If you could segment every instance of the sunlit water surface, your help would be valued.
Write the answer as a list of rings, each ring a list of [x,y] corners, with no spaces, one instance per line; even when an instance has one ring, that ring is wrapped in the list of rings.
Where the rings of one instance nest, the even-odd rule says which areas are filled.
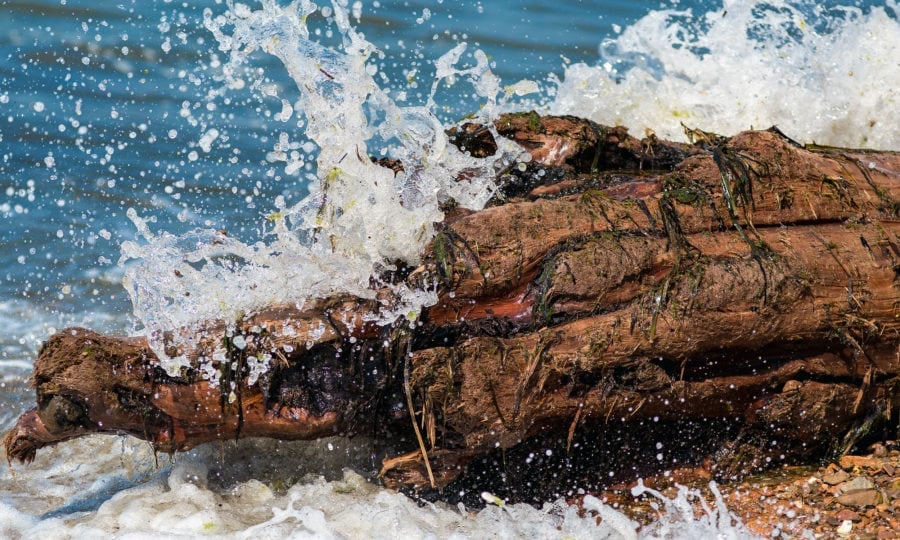
[[[209,21],[229,10],[225,3],[30,1],[0,1],[0,307],[0,427],[7,428],[34,400],[26,385],[37,345],[57,329],[76,324],[118,334],[189,323],[184,306],[132,305],[123,284],[164,290],[154,272],[166,271],[173,237],[196,229],[227,230],[237,249],[270,250],[275,239],[271,214],[284,211],[302,223],[303,199],[315,191],[317,147],[316,121],[292,110],[305,99],[288,69],[304,61],[275,54],[250,54],[235,77],[224,74],[230,58]],[[417,122],[450,124],[470,114],[490,114],[490,88],[444,79],[430,101],[438,61],[465,41],[468,46],[454,69],[471,71],[455,78],[492,81],[479,64],[479,49],[500,88],[524,79],[537,83],[541,91],[496,104],[497,108],[531,107],[626,125],[639,136],[648,128],[665,137],[682,139],[682,124],[723,133],[775,124],[795,139],[823,144],[899,149],[900,28],[897,2],[827,3],[648,3],[605,0],[601,2],[377,2],[349,6],[349,23],[377,49],[359,71],[347,66],[348,80],[375,85],[383,111],[417,110]],[[451,536],[630,537],[635,529],[623,517],[597,504],[603,526],[554,500],[541,509],[524,505],[490,506],[478,513],[442,505],[422,505],[365,481],[379,465],[367,441],[329,440],[309,444],[258,442],[204,448],[171,461],[132,439],[96,436],[42,451],[33,466],[5,468],[0,476],[0,535],[50,537],[231,535],[235,537],[447,537]],[[748,534],[720,507],[695,521],[672,507],[672,517],[639,534],[689,537]],[[377,245],[348,246],[344,253],[363,277],[383,255],[414,256],[416,243],[402,237],[403,227]],[[333,7],[309,16],[310,40],[335,48],[345,38]],[[197,282],[215,298],[232,276],[200,276]],[[420,226],[430,220],[425,199],[408,217]],[[388,195],[372,205],[383,215],[399,215]],[[428,302],[427,294],[407,290],[408,310]],[[325,272],[336,262],[317,258],[314,250],[306,254]],[[392,143],[372,140],[367,150],[376,155]],[[359,144],[358,133],[339,137],[335,144]],[[448,158],[436,161],[448,171],[465,164]],[[314,286],[356,290],[350,281]],[[334,224],[348,238],[356,224]],[[422,149],[410,148],[404,156],[413,160]],[[119,264],[123,242],[129,257]],[[470,192],[472,206],[484,196]],[[344,197],[359,192],[349,183]],[[296,295],[315,287],[305,282]]]

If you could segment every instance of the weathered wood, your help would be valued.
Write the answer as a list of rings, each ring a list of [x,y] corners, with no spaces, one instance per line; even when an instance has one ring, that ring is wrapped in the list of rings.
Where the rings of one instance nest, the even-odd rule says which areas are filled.
[[[900,287],[896,284],[900,267],[900,153],[805,148],[775,130],[744,132],[728,139],[693,130],[693,145],[630,137],[623,128],[609,128],[571,117],[540,117],[532,113],[503,116],[495,126],[530,151],[534,162],[503,174],[502,194],[481,212],[451,211],[427,250],[423,266],[401,274],[409,285],[440,282],[439,299],[412,326],[405,320],[387,329],[369,323],[380,302],[343,297],[311,303],[303,310],[276,306],[235,323],[248,342],[221,366],[223,380],[236,383],[215,388],[190,369],[177,379],[162,373],[144,339],[109,338],[81,329],[64,330],[44,345],[34,366],[38,408],[24,415],[6,440],[8,458],[28,461],[40,447],[95,431],[125,432],[151,441],[160,450],[175,451],[213,440],[254,436],[300,439],[363,431],[388,438],[409,453],[384,460],[383,478],[389,486],[447,487],[482,455],[519,448],[535,438],[557,438],[569,450],[580,433],[601,433],[611,421],[627,424],[652,420],[661,430],[685,419],[725,421],[738,427],[738,435],[719,441],[691,460],[711,459],[719,475],[744,474],[767,464],[766,441],[779,440],[779,452],[810,459],[827,451],[844,451],[900,408]],[[496,151],[489,130],[469,124],[452,135],[475,156]],[[227,342],[224,322],[212,321],[193,351],[173,351],[196,359]],[[259,353],[272,353],[276,366],[257,383],[248,385],[245,360]],[[390,288],[378,291],[379,301],[390,303]]]

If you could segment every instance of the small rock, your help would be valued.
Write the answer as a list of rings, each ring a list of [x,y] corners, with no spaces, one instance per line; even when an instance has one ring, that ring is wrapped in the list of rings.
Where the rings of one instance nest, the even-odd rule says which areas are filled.
[[[883,457],[887,455],[887,448],[883,444],[879,443],[873,443],[869,448],[873,455],[877,457]]]
[[[881,469],[882,464],[881,460],[872,457],[864,456],[855,456],[847,455],[840,458],[840,466],[844,469],[848,470],[857,467],[873,470],[877,470]]]
[[[880,493],[873,489],[860,489],[846,492],[837,497],[836,501],[845,506],[857,508],[873,507],[882,502]]]
[[[846,471],[838,470],[837,472],[826,474],[822,477],[822,482],[829,485],[836,485],[846,481],[849,477],[849,475]]]
[[[849,520],[850,521],[856,522],[860,520],[860,517],[858,513],[852,510],[848,509],[844,509],[840,511],[835,515],[836,519],[841,521],[841,522]]]
[[[851,480],[843,483],[839,487],[840,493],[845,493],[850,491],[867,490],[871,490],[875,488],[875,484],[867,478],[862,476],[857,476]]]
[[[884,463],[882,466],[883,471],[889,476],[893,476],[896,471],[896,469],[892,464],[888,463]]]
[[[852,531],[853,527],[852,521],[846,520],[835,530],[837,534],[842,537],[848,537]]]

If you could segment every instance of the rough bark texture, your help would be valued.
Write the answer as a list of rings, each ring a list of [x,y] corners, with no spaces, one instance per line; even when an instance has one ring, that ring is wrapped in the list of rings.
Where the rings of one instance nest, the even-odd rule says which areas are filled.
[[[364,322],[378,302],[347,298],[327,299],[305,308],[274,307],[237,323],[250,344],[244,349],[229,347],[233,367],[221,366],[223,380],[237,382],[235,394],[211,386],[192,371],[173,379],[154,366],[154,356],[142,339],[107,338],[83,329],[64,330],[44,344],[34,368],[37,408],[25,414],[6,439],[8,458],[29,461],[38,448],[90,432],[126,432],[150,441],[160,450],[175,451],[213,440],[254,436],[300,439],[366,431],[410,452],[385,459],[382,474],[388,486],[452,488],[466,470],[516,474],[534,460],[533,448],[556,448],[570,482],[637,472],[654,459],[645,442],[672,439],[681,463],[703,464],[721,477],[744,474],[782,459],[811,460],[827,452],[843,452],[873,431],[896,423],[900,366],[900,238],[900,154],[802,147],[776,130],[744,132],[730,138],[691,130],[691,145],[631,137],[625,131],[570,117],[543,117],[530,113],[503,116],[495,126],[533,154],[532,162],[504,173],[502,191],[485,211],[450,211],[421,266],[393,277],[414,284],[440,281],[439,302],[425,311],[418,322],[384,329]],[[456,143],[477,156],[496,151],[489,130],[470,124],[453,133]],[[246,385],[244,359],[260,352],[275,352],[279,363],[258,384]],[[197,355],[227,341],[224,322],[211,322],[208,338],[197,345]]]

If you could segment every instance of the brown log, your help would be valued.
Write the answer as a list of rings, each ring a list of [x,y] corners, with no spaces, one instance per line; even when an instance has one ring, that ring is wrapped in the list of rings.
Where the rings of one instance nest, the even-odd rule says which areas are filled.
[[[484,468],[499,451],[505,468],[536,444],[557,445],[569,460],[575,446],[636,445],[645,439],[671,437],[687,421],[702,423],[680,459],[707,464],[720,476],[742,475],[772,463],[772,455],[801,461],[850,448],[898,413],[900,374],[900,220],[900,153],[802,147],[776,130],[743,132],[729,139],[692,130],[693,145],[671,143],[570,117],[541,117],[531,113],[505,116],[495,126],[533,154],[533,163],[502,174],[502,194],[482,212],[450,212],[419,267],[401,275],[411,285],[440,281],[439,300],[413,325],[404,320],[386,329],[367,322],[392,293],[378,290],[379,302],[338,296],[298,309],[276,306],[235,323],[249,345],[242,349],[228,347],[224,321],[212,321],[193,351],[176,351],[196,359],[224,343],[231,357],[221,368],[224,384],[214,388],[192,369],[172,378],[159,369],[145,340],[105,337],[83,329],[66,329],[45,343],[35,364],[36,409],[25,414],[6,438],[7,458],[30,461],[39,448],[91,432],[124,432],[146,439],[162,451],[182,450],[207,441],[256,436],[296,439],[365,432],[391,441],[400,454],[387,456],[382,473],[388,486],[452,489],[465,470]],[[453,133],[456,143],[477,156],[496,151],[489,130],[470,124]],[[258,353],[272,353],[277,363],[257,384],[248,384],[245,359]],[[609,459],[616,475],[653,461],[651,453]],[[577,466],[578,481],[604,475],[597,465]]]

